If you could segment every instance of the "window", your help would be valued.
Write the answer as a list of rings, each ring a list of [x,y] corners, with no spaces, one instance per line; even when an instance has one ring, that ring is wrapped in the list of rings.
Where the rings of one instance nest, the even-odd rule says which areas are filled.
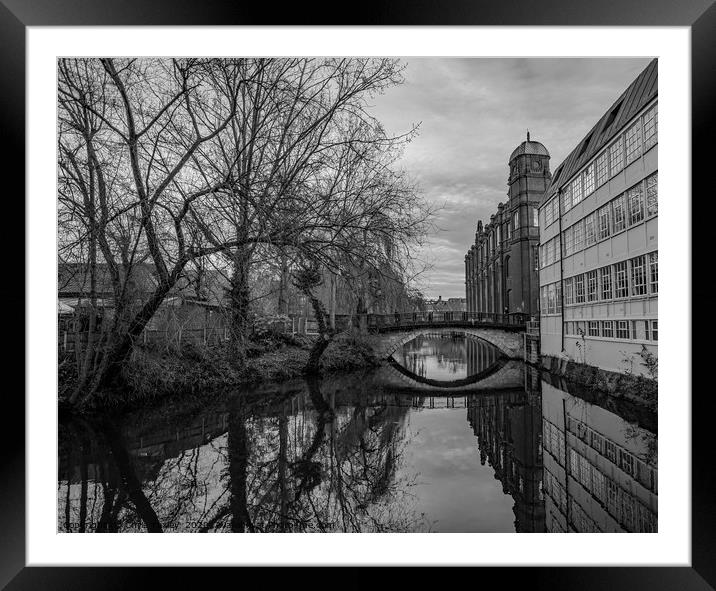
[[[573,205],[575,206],[581,201],[583,196],[582,187],[582,180],[580,175],[571,183]]]
[[[657,122],[658,116],[657,105],[655,105],[643,116],[644,142],[644,150],[645,152],[657,143]]]
[[[556,313],[559,313],[558,314],[562,312],[562,293],[561,282],[559,282],[555,284],[556,297]]]
[[[605,183],[608,178],[608,154],[606,150],[597,157],[595,165],[596,171],[596,186],[598,187]]]
[[[585,247],[595,243],[596,239],[595,216],[594,212],[585,218]]]
[[[568,335],[572,334],[572,322],[564,322],[564,331],[566,335]],[[566,300],[565,303],[566,305]]]
[[[615,444],[609,440],[605,438],[605,455],[607,459],[615,463],[617,459],[617,449]],[[616,486],[616,484],[613,485]]]
[[[623,471],[632,476],[634,475],[634,457],[626,451],[620,449],[619,452],[620,460],[619,464]]]
[[[624,320],[616,321],[616,337],[620,339],[629,339],[629,325],[628,321]]]
[[[574,252],[580,251],[583,247],[584,225],[584,220],[580,220],[578,223],[573,226],[574,230]]]
[[[632,285],[631,294],[634,296],[644,295],[647,293],[646,272],[646,257],[642,255],[631,260],[631,287]]]
[[[613,176],[624,168],[622,136],[621,136],[609,147],[610,165],[610,174]]]
[[[545,209],[545,225],[547,226],[551,225],[554,221],[554,210],[552,206],[552,200],[546,204]]]
[[[542,313],[547,314],[548,312],[548,305],[547,286],[543,286],[541,289],[541,309]]]
[[[628,165],[637,159],[641,154],[642,137],[641,136],[641,121],[637,120],[626,132],[625,136],[626,154],[626,164]]]
[[[584,275],[580,274],[575,277],[575,299],[576,303],[584,303],[585,299],[584,286]]]
[[[594,190],[595,177],[594,174],[594,165],[592,162],[585,170],[583,174],[584,182],[584,195],[585,197],[591,194]]]
[[[547,313],[552,314],[556,313],[555,284],[550,284],[548,287],[548,304]]]
[[[564,280],[564,305],[572,305],[574,302],[574,290],[573,292],[574,287],[573,278],[569,278]]]
[[[652,217],[658,213],[658,190],[657,186],[658,178],[658,173],[655,173],[646,179],[646,201],[647,217]]]
[[[610,338],[613,338],[613,321],[603,321],[602,324],[602,336]]]
[[[565,256],[570,256],[574,251],[574,232],[573,227],[568,227],[563,233],[564,248],[564,252]]]
[[[649,289],[650,293],[654,294],[658,293],[658,252],[653,252],[648,255],[649,259]]]
[[[610,208],[608,204],[598,210],[598,239],[601,240],[606,238],[610,236]]]
[[[613,233],[620,232],[626,228],[626,223],[625,196],[623,194],[611,201],[612,211],[612,223]]]
[[[554,240],[548,240],[546,247],[546,259],[547,265],[552,265],[555,261],[555,247],[554,249],[555,244]]]
[[[631,226],[642,221],[644,218],[644,205],[641,185],[640,184],[633,187],[626,192],[628,208],[629,208],[629,225]]]
[[[600,269],[601,289],[601,299],[608,300],[612,298],[612,287],[611,266],[605,266]]]
[[[589,321],[588,324],[588,335],[591,336],[599,336],[599,322],[597,321]]]
[[[536,207],[531,207],[532,217],[532,226],[537,227],[538,227],[539,224],[538,219],[538,211]]]
[[[651,340],[656,341],[658,341],[658,321],[656,320],[652,320],[651,323]]]
[[[596,301],[598,298],[598,278],[597,271],[595,270],[587,273],[587,301]]]
[[[513,228],[515,232],[518,230],[519,226],[519,210],[518,210],[514,212],[512,220]]]
[[[644,327],[644,339],[646,340],[650,340],[650,322],[651,321],[647,320],[643,321]]]
[[[637,321],[631,321],[631,330],[632,328],[631,337],[634,340],[643,340],[644,336],[641,332],[641,327],[643,326],[643,322]]]
[[[614,265],[615,289],[615,298],[624,298],[628,297],[628,285],[627,262],[623,261]]]
[[[571,185],[569,185],[564,187],[562,195],[562,200],[563,204],[562,209],[564,213],[568,212],[572,207],[572,192]]]

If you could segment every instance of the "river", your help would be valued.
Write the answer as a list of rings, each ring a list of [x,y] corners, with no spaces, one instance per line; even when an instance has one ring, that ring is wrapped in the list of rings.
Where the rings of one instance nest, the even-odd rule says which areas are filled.
[[[59,424],[58,532],[216,532],[652,532],[657,530],[657,493],[656,416],[618,399],[571,389],[562,381],[517,361],[506,361],[493,346],[478,339],[457,335],[420,336],[395,353],[392,362],[375,370],[260,386],[202,400],[196,397],[112,418],[65,418]]]

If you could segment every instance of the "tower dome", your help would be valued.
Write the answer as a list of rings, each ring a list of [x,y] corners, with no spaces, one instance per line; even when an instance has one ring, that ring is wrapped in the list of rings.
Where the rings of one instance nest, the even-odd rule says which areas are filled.
[[[551,157],[546,147],[542,143],[535,141],[531,141],[529,131],[527,133],[527,140],[522,142],[512,153],[509,159],[510,162],[517,157],[526,154],[541,155]]]

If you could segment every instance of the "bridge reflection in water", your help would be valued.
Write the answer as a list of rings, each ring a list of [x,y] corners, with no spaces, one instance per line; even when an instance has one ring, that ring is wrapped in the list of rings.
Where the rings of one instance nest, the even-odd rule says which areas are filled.
[[[385,384],[379,371],[257,388],[194,410],[176,405],[111,421],[68,420],[61,423],[58,501],[58,531],[232,531],[236,532],[423,531],[656,531],[657,485],[655,417],[609,404],[597,397],[570,393],[565,385],[521,364],[519,387],[475,390],[448,396],[433,391],[408,393]],[[460,348],[445,347],[447,369]]]

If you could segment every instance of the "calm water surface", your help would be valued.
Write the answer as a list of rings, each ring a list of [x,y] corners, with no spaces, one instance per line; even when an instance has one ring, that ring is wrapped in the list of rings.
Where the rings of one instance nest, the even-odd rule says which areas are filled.
[[[212,404],[174,404],[109,420],[67,420],[60,423],[58,491],[58,532],[126,531],[343,532],[554,532],[569,531],[656,532],[657,502],[656,416],[588,393],[568,393],[564,383],[515,361],[506,362],[492,346],[472,337],[431,335],[417,338],[394,355],[394,363],[376,370],[311,381],[297,381],[238,392]]]

